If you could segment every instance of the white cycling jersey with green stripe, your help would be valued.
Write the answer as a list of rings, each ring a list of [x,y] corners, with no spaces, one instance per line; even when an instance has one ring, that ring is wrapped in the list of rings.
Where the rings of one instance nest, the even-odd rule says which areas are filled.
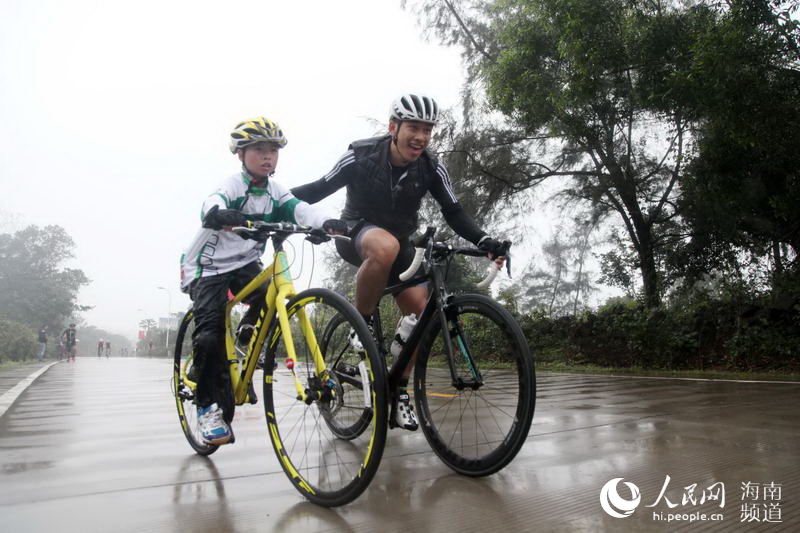
[[[295,198],[288,188],[270,178],[265,188],[255,187],[243,172],[227,178],[217,190],[204,201],[200,221],[215,204],[221,209],[236,209],[247,215],[260,215],[265,222],[289,222],[321,229],[324,220],[336,217],[323,208],[312,206]],[[181,289],[187,293],[189,285],[196,278],[220,274],[232,271],[258,259],[264,252],[265,244],[252,240],[244,239],[230,232],[201,228],[181,258]]]

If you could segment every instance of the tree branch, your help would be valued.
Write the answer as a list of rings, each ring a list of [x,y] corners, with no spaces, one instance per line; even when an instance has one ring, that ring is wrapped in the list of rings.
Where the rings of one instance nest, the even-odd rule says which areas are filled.
[[[491,60],[491,58],[483,46],[478,43],[452,4],[449,0],[442,0],[456,20],[468,39],[476,50],[487,60]]]

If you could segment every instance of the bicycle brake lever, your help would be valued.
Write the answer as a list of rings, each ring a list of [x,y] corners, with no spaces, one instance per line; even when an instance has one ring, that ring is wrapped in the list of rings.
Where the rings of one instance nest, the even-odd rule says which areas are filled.
[[[505,262],[506,260],[506,267],[507,273],[509,278],[511,278],[511,257],[510,253],[511,241],[503,241],[504,254],[506,257]]]

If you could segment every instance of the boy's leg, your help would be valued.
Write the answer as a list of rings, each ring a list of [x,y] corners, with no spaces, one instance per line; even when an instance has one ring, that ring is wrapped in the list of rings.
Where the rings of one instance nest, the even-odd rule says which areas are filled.
[[[193,302],[195,328],[193,336],[195,374],[197,379],[196,397],[195,401],[199,408],[207,407],[216,402],[225,413],[226,422],[233,416],[233,403],[224,342],[224,312],[229,282],[226,274],[198,279],[190,290]]]
[[[249,308],[240,322],[239,331],[239,341],[243,344],[249,344],[252,328],[242,326],[254,326],[258,320],[260,312],[264,304],[267,287],[265,284],[249,296],[244,302],[248,304]],[[233,272],[230,287],[231,291],[235,293],[239,292],[257,276],[262,272],[262,265],[258,262],[253,262]]]

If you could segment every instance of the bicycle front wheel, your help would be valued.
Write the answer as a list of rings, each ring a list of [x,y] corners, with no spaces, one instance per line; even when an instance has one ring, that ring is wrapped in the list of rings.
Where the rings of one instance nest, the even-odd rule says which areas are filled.
[[[191,371],[194,360],[194,353],[191,339],[194,328],[193,312],[189,310],[184,316],[177,332],[174,356],[172,387],[178,413],[181,429],[190,445],[198,454],[206,456],[211,454],[217,450],[218,446],[205,444],[202,438],[198,421],[197,408],[194,402],[196,383],[190,379]]]
[[[532,356],[521,329],[510,314],[496,302],[482,295],[462,295],[455,297],[445,312],[447,319],[447,335],[453,351],[452,371],[446,354],[440,321],[433,320],[423,336],[415,368],[414,393],[421,426],[427,440],[440,459],[455,471],[470,476],[484,476],[499,471],[514,458],[526,440],[532,421],[535,405],[535,377]]]
[[[365,323],[352,305],[339,295],[326,289],[310,289],[295,296],[287,305],[292,340],[296,353],[293,369],[287,357],[285,333],[278,324],[268,333],[264,372],[264,395],[266,416],[271,440],[282,467],[298,491],[314,503],[328,507],[346,504],[358,497],[368,486],[379,465],[386,439],[387,407],[384,367],[378,356],[378,351]],[[362,341],[364,353],[352,366],[352,374],[338,374],[334,367],[335,355],[351,349],[348,337],[351,328]],[[316,368],[312,355],[316,347],[329,366],[324,369]],[[346,380],[348,389],[358,388],[358,394],[347,393],[342,382]],[[337,327],[329,328],[332,319],[338,316]],[[357,413],[356,422],[349,422],[351,413]],[[306,397],[305,402],[297,388],[298,384]]]

